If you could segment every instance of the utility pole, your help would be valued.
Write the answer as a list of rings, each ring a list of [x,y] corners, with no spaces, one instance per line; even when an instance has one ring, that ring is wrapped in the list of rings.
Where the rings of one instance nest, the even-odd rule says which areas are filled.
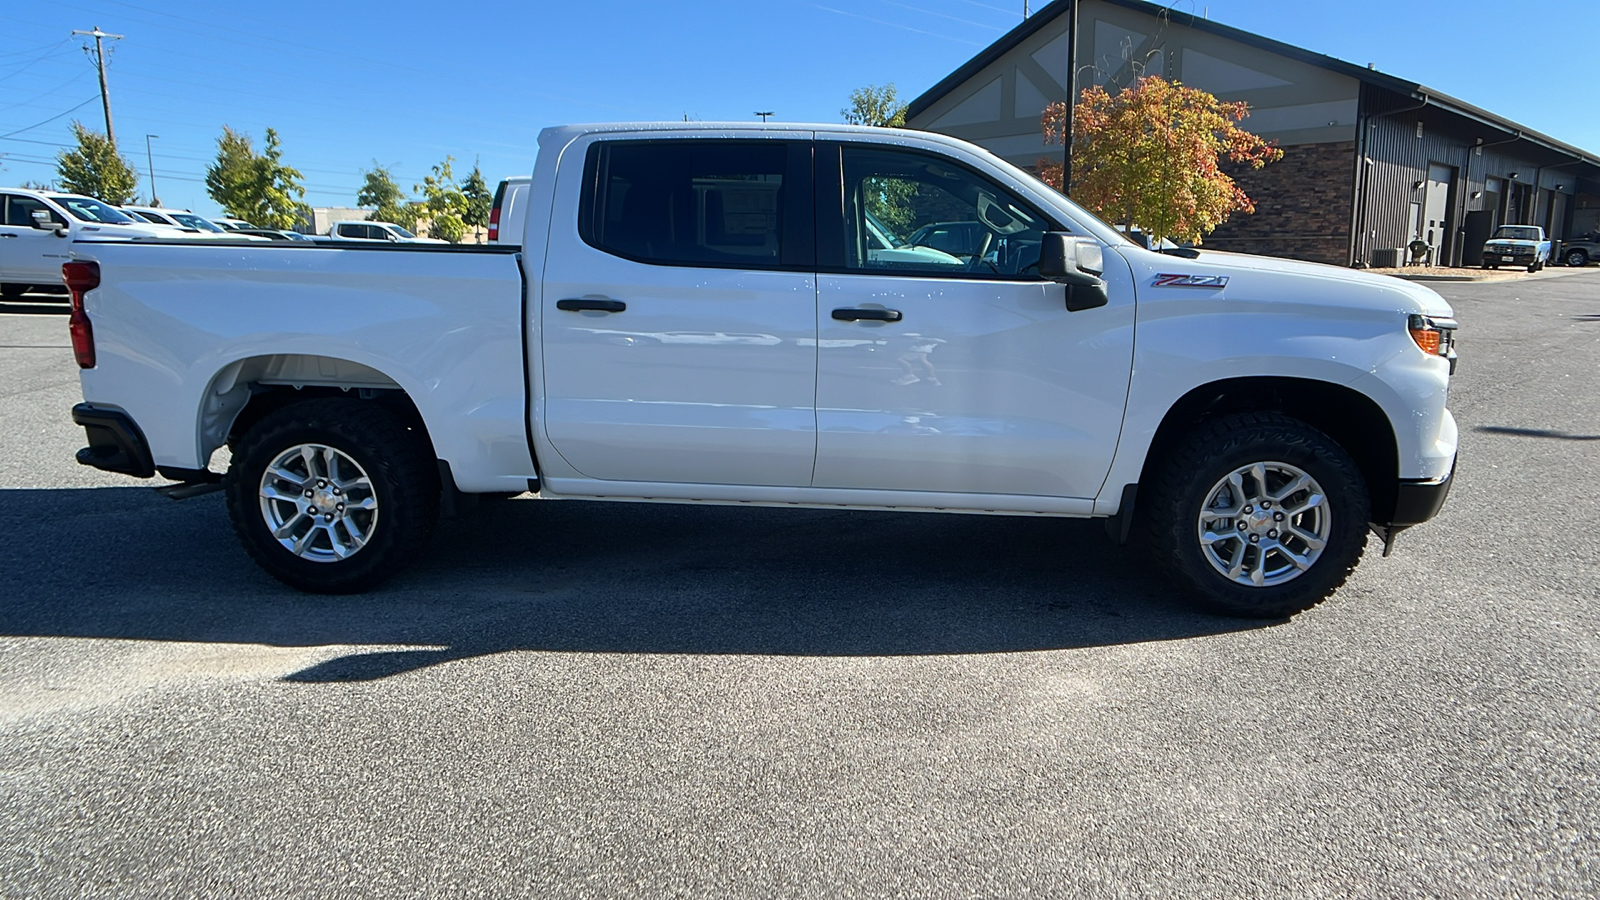
[[[752,114],[760,116],[764,124],[770,116],[774,114],[772,111],[757,111]]]
[[[1078,14],[1079,0],[1072,0],[1068,25],[1068,36],[1066,86],[1067,91],[1066,114],[1064,126],[1064,145],[1062,179],[1062,193],[1070,196],[1070,188],[1072,177],[1072,150],[1075,110],[1077,100],[1075,87],[1077,70]]]
[[[158,135],[146,134],[147,144],[147,163],[149,168],[151,205],[153,207],[161,207],[160,202],[156,194],[155,179],[153,168],[153,155],[151,151],[151,140],[159,137]]]
[[[123,35],[105,33],[95,25],[93,31],[74,30],[71,34],[93,36],[95,40],[95,55],[99,76],[99,80],[106,127],[107,139],[115,150],[115,142],[105,68],[105,56],[102,42],[104,38],[123,39]]]

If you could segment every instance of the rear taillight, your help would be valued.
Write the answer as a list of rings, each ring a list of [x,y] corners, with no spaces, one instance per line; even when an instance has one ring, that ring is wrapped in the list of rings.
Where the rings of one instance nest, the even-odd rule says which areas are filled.
[[[69,320],[69,329],[76,360],[81,369],[95,368],[96,358],[92,326],[84,306],[84,297],[87,291],[97,288],[100,283],[99,263],[90,261],[74,261],[62,264],[63,280],[71,295],[71,314]]]
[[[501,210],[498,205],[491,209],[488,226],[488,240],[493,242],[498,240],[498,236]]]

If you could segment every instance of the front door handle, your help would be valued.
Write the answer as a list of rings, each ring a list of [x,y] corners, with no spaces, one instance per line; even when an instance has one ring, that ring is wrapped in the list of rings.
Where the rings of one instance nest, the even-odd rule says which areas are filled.
[[[847,321],[865,320],[894,322],[902,320],[902,313],[898,310],[878,308],[842,308],[832,310],[831,317],[836,320]]]
[[[623,312],[626,308],[626,304],[622,301],[607,299],[584,299],[562,299],[557,301],[557,309],[567,311],[601,311],[610,313]]]

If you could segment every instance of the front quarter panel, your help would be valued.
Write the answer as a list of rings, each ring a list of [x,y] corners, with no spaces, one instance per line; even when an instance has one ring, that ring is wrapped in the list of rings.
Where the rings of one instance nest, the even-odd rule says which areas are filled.
[[[1113,467],[1096,505],[1097,515],[1116,512],[1124,484],[1137,483],[1156,431],[1173,405],[1190,391],[1214,382],[1251,376],[1301,378],[1350,387],[1373,399],[1396,427],[1401,478],[1435,478],[1447,473],[1454,455],[1455,427],[1445,408],[1449,363],[1421,353],[1405,330],[1410,314],[1450,316],[1449,306],[1431,290],[1397,279],[1327,266],[1207,251],[1198,260],[1169,256],[1135,248],[1119,248],[1133,269],[1138,298],[1134,373],[1121,443]],[[1225,285],[1189,286],[1214,276],[1228,279]]]

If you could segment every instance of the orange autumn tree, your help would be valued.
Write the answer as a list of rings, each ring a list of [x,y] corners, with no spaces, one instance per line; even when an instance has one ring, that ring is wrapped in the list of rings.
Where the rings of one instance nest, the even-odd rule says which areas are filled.
[[[1282,157],[1282,150],[1234,124],[1248,116],[1247,103],[1223,103],[1209,93],[1150,75],[1112,96],[1099,86],[1085,89],[1073,115],[1071,197],[1108,221],[1146,231],[1153,245],[1162,238],[1198,242],[1236,211],[1254,213],[1254,203],[1219,166],[1220,157],[1257,169]],[[1046,144],[1063,143],[1067,104],[1058,101],[1046,108],[1041,122]],[[1060,189],[1062,163],[1040,158],[1040,177]]]

